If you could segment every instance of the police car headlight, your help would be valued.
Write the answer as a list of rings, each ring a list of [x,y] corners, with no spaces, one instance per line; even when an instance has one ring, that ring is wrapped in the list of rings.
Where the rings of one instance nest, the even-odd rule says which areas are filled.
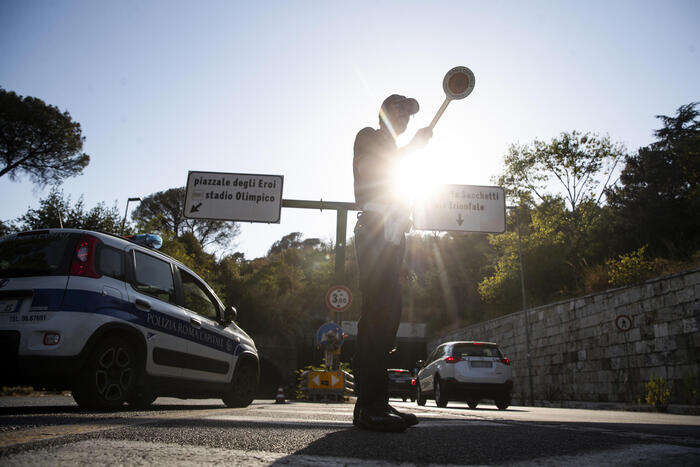
[[[60,334],[53,332],[45,332],[44,334],[43,341],[44,345],[50,346],[57,345],[60,343]]]

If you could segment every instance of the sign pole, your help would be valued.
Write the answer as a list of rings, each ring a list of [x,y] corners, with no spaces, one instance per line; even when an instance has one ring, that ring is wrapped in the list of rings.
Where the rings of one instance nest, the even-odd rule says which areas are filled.
[[[340,285],[345,285],[345,269],[346,247],[347,209],[338,209],[337,214],[336,239],[335,258],[335,279],[334,283]],[[336,322],[340,325],[340,319],[341,315],[338,311],[336,314]]]

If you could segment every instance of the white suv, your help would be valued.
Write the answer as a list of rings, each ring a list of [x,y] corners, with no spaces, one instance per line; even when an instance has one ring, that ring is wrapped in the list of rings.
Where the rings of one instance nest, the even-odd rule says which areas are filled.
[[[481,399],[493,399],[499,409],[504,410],[510,405],[513,382],[509,358],[504,357],[497,344],[489,342],[461,341],[441,344],[430,354],[425,363],[419,362],[420,370],[416,378],[417,400],[418,405],[425,405],[427,397],[434,398],[438,407],[445,407],[450,399],[466,401],[471,409],[475,409]]]
[[[75,229],[49,229],[14,234],[0,240],[0,380],[2,384],[30,384],[36,387],[72,390],[74,399],[82,407],[94,409],[114,409],[126,402],[136,407],[147,407],[160,395],[187,398],[221,397],[228,407],[245,407],[253,401],[259,378],[259,357],[253,340],[233,322],[237,315],[235,308],[225,307],[208,285],[186,266],[161,253],[123,238],[107,234]]]

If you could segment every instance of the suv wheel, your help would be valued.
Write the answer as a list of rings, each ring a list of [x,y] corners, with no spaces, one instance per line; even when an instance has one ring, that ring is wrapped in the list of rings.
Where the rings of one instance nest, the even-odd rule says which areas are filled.
[[[417,392],[417,404],[420,406],[425,406],[427,399],[422,393],[421,389],[420,388],[420,381],[416,380]]]
[[[247,362],[241,362],[234,374],[232,380],[231,387],[228,392],[222,395],[222,399],[227,407],[236,408],[248,407],[253,401],[257,387],[257,372],[254,364]]]
[[[435,381],[435,386],[434,390],[435,394],[435,399],[437,406],[443,408],[447,406],[448,401],[445,394],[444,387],[443,383],[440,378],[436,374]]]
[[[97,344],[84,367],[79,374],[77,383],[73,390],[73,397],[80,407],[91,409],[119,409],[133,394],[137,377],[137,363],[134,350],[128,341],[119,337],[108,337]]]
[[[470,409],[472,409],[472,410],[477,408],[479,400],[471,399],[466,401]]]
[[[495,399],[495,403],[498,409],[501,410],[506,410],[509,406],[511,402],[511,400],[510,396],[507,396],[507,397]]]

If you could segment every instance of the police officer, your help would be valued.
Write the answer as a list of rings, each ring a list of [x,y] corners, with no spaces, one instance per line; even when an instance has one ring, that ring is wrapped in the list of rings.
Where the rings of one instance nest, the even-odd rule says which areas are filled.
[[[397,148],[396,137],[406,130],[410,117],[418,112],[419,106],[415,99],[393,94],[384,100],[379,113],[379,129],[363,128],[355,138],[353,166],[355,198],[362,210],[355,228],[355,243],[360,275],[360,288],[362,292],[362,310],[358,325],[357,348],[353,361],[358,398],[355,407],[353,423],[363,429],[400,432],[419,422],[413,414],[399,412],[388,404],[388,381],[387,370],[389,354],[393,347],[401,313],[401,294],[399,276],[405,249],[405,234],[410,228],[409,210],[395,196],[392,178],[396,172],[395,165],[406,152],[425,146],[433,134],[430,128],[420,129],[408,146]]]

